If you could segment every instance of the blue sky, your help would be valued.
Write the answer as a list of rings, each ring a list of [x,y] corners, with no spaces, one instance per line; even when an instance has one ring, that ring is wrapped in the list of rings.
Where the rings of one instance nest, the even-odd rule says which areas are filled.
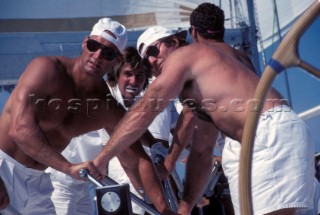
[[[320,79],[316,78],[305,71],[299,68],[291,68],[287,70],[288,77],[291,96],[291,100],[293,109],[298,113],[302,112],[316,106],[320,105]],[[320,18],[318,18],[309,28],[302,36],[299,42],[298,52],[301,59],[316,67],[318,69],[320,69],[320,36]],[[307,122],[315,140],[316,144],[315,148],[316,152],[320,152],[320,116],[316,119],[308,120]],[[274,84],[275,88],[279,90],[284,97],[289,98],[285,87],[285,79],[283,73],[276,78]],[[271,59],[270,58],[276,47],[272,47],[267,50],[268,54],[267,59]]]
[[[312,107],[316,105],[320,105],[320,79],[318,79],[305,72],[304,70],[295,67],[287,70],[288,78],[292,101],[292,105],[295,111],[299,113]],[[298,52],[301,59],[320,69],[320,36],[320,18],[318,18],[302,36],[299,42]],[[288,95],[286,92],[284,83],[285,83],[284,74],[280,74],[275,80],[274,85],[282,94],[284,96],[288,99]],[[267,50],[267,59],[269,59],[277,47],[272,47]]]

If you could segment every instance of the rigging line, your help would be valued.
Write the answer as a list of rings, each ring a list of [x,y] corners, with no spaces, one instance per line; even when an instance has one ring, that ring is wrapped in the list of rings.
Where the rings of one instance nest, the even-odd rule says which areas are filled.
[[[259,45],[260,45],[262,61],[265,68],[267,66],[267,62],[266,58],[265,51],[263,43],[263,40],[261,36],[261,30],[258,16],[257,12],[257,8],[255,2],[257,1],[254,1],[253,4],[254,17],[256,21],[254,22],[256,22],[257,34],[258,34],[257,38],[259,41]]]
[[[229,0],[230,13],[230,17],[233,17],[233,13],[232,0]],[[234,28],[234,23],[232,19],[230,20],[231,22],[231,28]]]
[[[256,72],[260,77],[261,75],[261,71],[260,64],[259,55],[257,47],[257,31],[254,14],[254,4],[253,0],[247,0],[248,16],[250,25],[249,29],[250,33],[250,50],[252,54],[253,62],[255,66]]]
[[[237,27],[241,26],[243,21],[243,17],[241,17],[240,6],[239,2],[240,1],[236,0],[234,2],[235,7],[235,11],[236,25]]]
[[[276,21],[278,32],[279,40],[281,43],[282,39],[280,25],[279,21],[279,17],[277,7],[276,0],[273,0],[274,6],[274,10]],[[282,72],[284,72],[285,82],[286,89],[288,97],[289,103],[289,104],[292,108],[292,103],[290,89],[288,76],[287,71],[287,69],[286,69]]]

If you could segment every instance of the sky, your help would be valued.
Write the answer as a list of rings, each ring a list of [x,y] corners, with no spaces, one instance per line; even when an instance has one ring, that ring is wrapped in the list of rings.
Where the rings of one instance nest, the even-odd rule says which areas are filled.
[[[289,68],[287,72],[291,97],[291,101],[294,112],[300,113],[306,110],[315,106],[320,105],[320,79],[318,79],[305,72],[304,70],[297,68]],[[299,42],[298,52],[300,56],[300,58],[314,66],[320,70],[320,18],[318,18],[309,28],[302,36]],[[285,76],[283,71],[276,79],[274,82],[274,86],[285,98],[289,98],[285,85]],[[2,110],[5,102],[9,95],[7,92],[3,91],[0,94],[0,110]],[[317,139],[316,152],[320,152],[320,131],[319,122],[316,128],[314,128],[317,135]],[[278,45],[274,45],[265,51],[267,61],[269,60],[276,49]]]
[[[320,79],[314,77],[307,73],[302,69],[295,67],[287,70],[287,72],[289,83],[291,98],[292,105],[295,111],[299,113],[317,105],[320,105]],[[299,42],[298,52],[301,59],[305,61],[314,66],[320,70],[320,18],[318,18],[309,28],[302,36]],[[274,86],[288,99],[288,95],[286,92],[284,82],[285,84],[285,75],[281,74],[275,79]],[[267,51],[267,59],[270,59],[272,55],[276,49],[276,47],[270,47]]]
[[[295,112],[300,113],[309,109],[316,106],[320,106],[320,79],[317,78],[311,75],[304,70],[296,67],[288,69],[287,68],[287,72],[290,91],[292,108]],[[303,61],[307,62],[315,67],[320,71],[320,16],[308,29],[302,36],[299,41],[298,52],[300,57]],[[315,119],[308,120],[307,123],[315,140],[315,151],[320,153],[320,116]],[[285,76],[283,71],[282,74],[278,75],[275,80],[273,85],[285,98],[289,98],[285,85]],[[270,59],[275,50],[276,50],[277,46],[274,46],[267,49],[266,54],[266,60]]]

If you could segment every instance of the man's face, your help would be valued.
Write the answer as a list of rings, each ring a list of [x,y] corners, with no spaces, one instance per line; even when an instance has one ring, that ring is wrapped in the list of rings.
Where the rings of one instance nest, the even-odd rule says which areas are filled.
[[[85,56],[84,61],[85,71],[91,76],[95,76],[97,75],[102,77],[105,73],[109,72],[112,68],[118,61],[120,54],[116,46],[107,40],[101,37],[97,36],[90,36],[92,37],[86,39],[83,43],[83,55]]]
[[[150,63],[152,67],[152,72],[155,77],[159,76],[161,73],[162,68],[165,61],[168,56],[172,52],[176,49],[176,46],[172,45],[170,45],[170,43],[166,41],[157,40],[148,46],[145,52],[145,58],[147,58]]]
[[[145,69],[141,68],[140,66],[136,68],[135,69],[131,67],[129,63],[124,63],[120,71],[118,81],[119,90],[120,90],[122,95],[124,99],[130,100],[132,101],[142,90],[144,85],[147,80],[146,73]]]

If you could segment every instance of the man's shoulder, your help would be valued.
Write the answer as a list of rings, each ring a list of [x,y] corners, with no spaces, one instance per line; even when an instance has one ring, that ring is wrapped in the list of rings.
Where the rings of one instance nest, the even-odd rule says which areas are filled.
[[[33,59],[32,58],[31,64],[41,64],[52,65],[65,64],[72,61],[72,59],[66,57],[60,56],[39,56]]]
[[[220,48],[216,46],[213,44],[209,44],[197,42],[198,43],[193,43],[191,44],[180,48],[180,51],[186,55],[198,55],[196,54],[202,55],[203,53],[204,52],[209,53],[213,53],[218,52]]]

